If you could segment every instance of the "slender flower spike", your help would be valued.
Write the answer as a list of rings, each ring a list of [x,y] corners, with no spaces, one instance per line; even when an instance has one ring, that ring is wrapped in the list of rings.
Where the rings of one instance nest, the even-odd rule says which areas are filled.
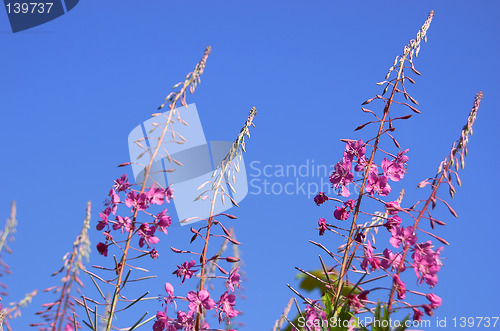
[[[183,262],[181,266],[177,266],[178,268],[177,270],[172,273],[175,274],[180,278],[183,278],[181,282],[181,285],[187,279],[191,278],[197,270],[191,270],[192,266],[193,268],[196,262],[193,260],[189,261],[191,262]]]

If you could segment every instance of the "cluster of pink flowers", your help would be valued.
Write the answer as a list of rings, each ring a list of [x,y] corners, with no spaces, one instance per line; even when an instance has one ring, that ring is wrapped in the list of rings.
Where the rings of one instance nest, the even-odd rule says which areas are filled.
[[[361,231],[354,240],[364,246],[364,255],[360,265],[361,269],[367,272],[382,269],[391,276],[394,288],[399,300],[404,300],[406,293],[406,284],[400,279],[400,275],[410,266],[414,269],[420,283],[424,282],[431,287],[436,286],[438,279],[436,275],[442,264],[439,258],[442,247],[434,251],[431,241],[417,244],[417,236],[413,226],[402,227],[402,218],[397,213],[408,212],[401,207],[397,201],[385,202],[386,220],[382,226],[386,228],[391,236],[389,242],[392,247],[402,251],[394,252],[387,247],[382,254],[376,254],[370,240],[363,244],[365,236]],[[408,149],[399,151],[393,159],[383,158],[380,166],[373,164],[367,169],[369,162],[365,156],[366,148],[361,139],[357,141],[348,141],[341,161],[334,166],[334,170],[329,179],[338,194],[348,198],[351,194],[347,185],[355,182],[351,164],[356,163],[354,171],[363,173],[366,177],[366,184],[364,190],[369,197],[382,196],[387,196],[391,191],[389,180],[397,182],[404,178],[406,171],[406,163],[409,159],[407,155]],[[431,316],[434,309],[440,306],[442,300],[434,294],[427,294],[427,298],[431,303],[412,307],[414,312],[414,319],[419,320],[424,313]],[[337,206],[334,212],[335,219],[343,221],[348,219],[350,215],[354,211],[357,200],[349,199],[341,206]],[[347,299],[351,308],[356,314],[367,299],[368,291],[363,291],[359,294],[350,294]],[[329,200],[339,200],[330,198],[320,191],[313,200],[318,206]],[[324,218],[319,218],[318,223],[319,234],[323,235],[328,228],[328,224]],[[317,310],[307,306],[306,315],[311,320],[319,318]],[[407,266],[406,261],[406,251],[412,251],[412,260]],[[417,308],[423,308],[423,312]]]
[[[113,237],[110,230],[120,230],[120,233],[134,231],[139,237],[138,245],[142,248],[146,245],[149,250],[150,246],[157,244],[160,239],[154,234],[158,230],[168,234],[167,229],[171,224],[171,218],[166,213],[167,209],[163,210],[155,216],[153,221],[149,223],[143,223],[137,227],[135,222],[132,221],[139,211],[144,211],[152,205],[163,205],[166,201],[168,204],[173,197],[173,191],[169,186],[165,189],[161,188],[154,184],[151,187],[147,192],[141,193],[135,190],[131,189],[126,174],[114,181],[114,184],[108,194],[109,198],[105,203],[106,208],[99,214],[101,219],[95,228],[99,231],[106,229],[104,233],[106,241],[97,243],[97,250],[102,256],[107,256],[108,248],[113,242]],[[131,215],[127,216],[116,215],[119,204],[124,204],[131,209],[130,211]],[[158,252],[154,248],[149,252],[152,258],[158,258]],[[125,199],[119,196],[123,191]],[[115,215],[114,219],[110,219],[110,215]]]
[[[230,272],[226,280],[226,286],[228,290],[223,293],[217,302],[212,299],[208,290],[204,289],[197,291],[191,291],[187,293],[187,297],[174,296],[174,287],[169,283],[164,284],[167,295],[161,298],[165,307],[164,311],[158,311],[156,315],[156,320],[153,326],[153,331],[161,331],[165,330],[169,331],[184,330],[190,331],[195,329],[196,315],[205,311],[216,310],[218,314],[218,320],[220,324],[224,320],[228,321],[237,316],[239,312],[234,308],[236,297],[233,293],[240,285],[239,266]],[[167,315],[167,308],[169,304],[177,306],[175,299],[179,299],[188,301],[188,309],[187,313],[178,309],[176,313],[178,317],[170,319]],[[194,261],[182,263],[174,273],[183,278],[181,285],[185,280],[190,278],[196,270],[190,270],[195,265]],[[200,330],[207,330],[211,327],[206,322],[201,326]]]

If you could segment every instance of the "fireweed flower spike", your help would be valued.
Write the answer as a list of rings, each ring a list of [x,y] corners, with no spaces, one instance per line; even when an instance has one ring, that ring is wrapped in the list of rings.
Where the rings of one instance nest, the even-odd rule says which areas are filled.
[[[64,276],[62,279],[63,284],[46,289],[44,292],[52,292],[57,295],[57,299],[53,302],[47,303],[43,305],[44,309],[36,314],[42,316],[46,322],[30,324],[30,326],[37,326],[39,330],[70,330],[75,330],[82,327],[80,323],[76,319],[76,305],[74,292],[80,293],[84,283],[80,279],[80,272],[86,270],[84,266],[84,260],[88,261],[90,253],[90,242],[88,232],[90,227],[91,209],[91,203],[87,202],[86,217],[82,229],[73,244],[73,250],[65,255],[63,259],[64,263],[63,267],[51,275],[54,276],[63,272]]]
[[[337,278],[326,280],[326,290],[321,301],[310,299],[300,295],[305,302],[318,302],[312,311],[308,306],[305,315],[312,319],[346,319],[346,324],[352,315],[370,312],[382,319],[382,314],[388,317],[397,309],[412,311],[414,320],[420,320],[424,313],[430,316],[443,302],[435,293],[416,296],[416,292],[409,289],[404,279],[405,271],[413,270],[418,280],[418,284],[433,287],[439,282],[437,274],[443,264],[440,257],[443,247],[434,248],[432,239],[447,244],[445,240],[423,229],[420,220],[429,219],[431,228],[445,223],[432,217],[430,209],[440,202],[444,203],[452,215],[457,216],[449,204],[435,194],[442,183],[448,185],[452,198],[456,191],[452,182],[453,177],[460,183],[457,171],[460,163],[463,169],[467,144],[482,96],[481,92],[477,94],[475,102],[458,141],[453,144],[451,152],[440,165],[436,176],[421,182],[418,187],[430,186],[432,191],[427,199],[419,201],[410,208],[402,206],[403,192],[397,200],[385,199],[392,193],[390,182],[401,182],[406,175],[409,150],[401,147],[394,134],[396,121],[409,119],[413,114],[403,114],[398,110],[398,117],[393,117],[390,110],[398,105],[417,114],[421,112],[414,106],[419,104],[406,90],[405,82],[415,82],[411,76],[421,74],[415,69],[414,60],[420,50],[421,42],[427,38],[426,34],[434,15],[432,10],[416,37],[405,47],[402,55],[396,57],[384,80],[377,84],[384,86],[382,93],[365,101],[362,106],[382,101],[383,114],[377,114],[372,110],[361,107],[364,112],[375,116],[376,120],[357,126],[356,131],[373,124],[377,125],[374,137],[365,141],[360,140],[342,139],[346,144],[342,159],[336,164],[330,177],[330,181],[339,194],[345,198],[352,197],[348,186],[355,184],[360,193],[333,209],[335,219],[345,222],[352,215],[350,229],[340,229],[348,232],[346,243],[341,245],[336,252],[316,242],[334,261],[333,269],[339,270]],[[380,227],[385,227],[390,234],[389,242],[375,242],[375,237]],[[370,200],[380,206],[384,212],[375,212],[360,211],[367,205],[364,200]],[[325,234],[328,228],[324,219],[318,221],[320,235]],[[398,149],[394,152],[380,146],[386,139]],[[358,217],[373,216],[372,221],[358,225]],[[313,199],[318,206],[325,201],[321,192]],[[385,303],[376,303],[375,292],[388,299]],[[363,295],[347,291],[352,282],[356,283],[355,289],[363,293]],[[420,299],[424,295],[428,301],[409,304],[409,300]],[[353,171],[361,173],[362,179],[353,180]],[[327,270],[326,264],[320,259],[323,269]],[[374,287],[360,289],[366,285]],[[384,294],[380,289],[387,289]]]
[[[149,279],[151,276],[134,279],[134,269],[144,269],[131,265],[137,258],[144,257],[155,259],[160,255],[154,246],[161,240],[159,235],[167,235],[167,229],[171,224],[171,220],[166,211],[165,204],[170,202],[173,197],[173,190],[169,187],[164,188],[154,181],[150,175],[153,162],[158,158],[165,158],[171,162],[178,162],[169,155],[165,147],[166,143],[173,141],[182,143],[182,138],[177,138],[178,134],[171,125],[176,121],[186,124],[182,120],[177,109],[179,101],[182,106],[187,106],[186,97],[188,91],[193,93],[204,70],[211,48],[207,47],[200,62],[196,65],[193,71],[186,76],[185,80],[174,87],[175,91],[169,94],[159,109],[168,104],[170,109],[167,116],[159,112],[152,116],[166,116],[165,122],[154,127],[155,130],[162,130],[158,138],[152,138],[157,140],[157,145],[145,145],[138,141],[137,145],[143,147],[150,157],[149,163],[144,165],[144,182],[135,190],[125,174],[114,180],[105,204],[106,208],[100,213],[100,220],[96,226],[98,231],[104,230],[104,239],[97,244],[97,251],[105,257],[109,255],[115,256],[109,252],[115,249],[120,254],[114,261],[111,267],[96,267],[102,272],[111,272],[111,277],[102,277],[87,271],[99,293],[111,292],[111,298],[101,295],[104,302],[92,301],[106,307],[106,311],[100,314],[88,306],[89,300],[85,297],[78,303],[86,308],[88,320],[83,322],[94,331],[98,328],[96,324],[97,316],[104,322],[106,331],[118,328],[112,323],[116,321],[115,312],[128,309],[132,305],[130,299],[123,292],[127,282]],[[178,325],[168,318],[165,311],[156,315],[157,321],[154,325],[154,330],[177,330]],[[143,321],[147,314],[140,317],[132,329],[141,326],[155,318],[155,315]],[[149,211],[157,206],[162,206],[163,210],[158,213],[153,214]],[[140,301],[150,299],[145,297],[148,292],[134,300],[133,304]],[[111,291],[107,290],[102,290],[100,284],[111,287]],[[146,184],[152,180],[153,184],[146,188]],[[191,276],[189,272],[183,277],[187,279]],[[123,166],[131,163],[124,163],[118,166]],[[128,209],[122,208],[124,204]]]

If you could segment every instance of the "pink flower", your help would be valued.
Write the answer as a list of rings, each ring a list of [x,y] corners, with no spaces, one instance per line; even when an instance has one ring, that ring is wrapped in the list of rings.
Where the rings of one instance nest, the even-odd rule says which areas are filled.
[[[125,201],[125,205],[126,203],[127,207],[132,207],[131,213],[132,212],[133,212],[135,207],[138,211],[139,211],[147,209],[149,201],[147,196],[146,193],[137,194],[136,192],[132,191],[130,191]]]
[[[406,269],[405,265],[401,263],[402,259],[402,255],[399,253],[394,254],[392,251],[386,248],[383,253],[384,257],[384,259],[382,259],[381,266],[384,270],[389,269],[390,266],[392,271],[393,271],[398,268],[400,268],[401,273],[402,272],[406,270]]]
[[[219,323],[221,323],[224,318],[223,317],[224,313],[226,316],[226,321],[229,322],[231,318],[237,317],[238,313],[234,308],[236,296],[233,294],[229,294],[227,290],[226,292],[225,292],[221,295],[220,299],[217,303],[217,310],[219,313]]]
[[[391,192],[391,188],[389,184],[387,184],[388,178],[385,176],[378,176],[376,170],[376,168],[372,168],[368,177],[368,180],[366,186],[366,192],[372,196],[376,193],[381,196],[386,196]]]
[[[232,291],[234,292],[235,291],[234,287],[236,286],[238,289],[240,285],[240,279],[241,277],[239,273],[238,275],[238,271],[240,267],[238,266],[237,268],[233,269],[230,273],[226,282],[226,287]]]
[[[427,314],[429,316],[433,316],[433,308],[432,306],[427,304],[424,304],[421,306],[424,310],[426,315]]]
[[[335,211],[334,212],[334,217],[339,220],[344,220],[348,219],[350,215],[346,208],[344,207],[339,207],[337,206]]]
[[[361,269],[365,270],[366,271],[369,263],[370,267],[371,265],[371,271],[373,271],[379,268],[381,263],[380,259],[379,258],[375,258],[373,254],[373,248],[370,241],[368,239],[368,242],[364,250],[365,252],[365,257],[361,264]]]
[[[113,187],[116,191],[121,192],[126,192],[127,189],[129,189],[130,184],[129,184],[126,173],[125,175],[124,173],[120,178],[115,180],[115,184]]]
[[[350,162],[338,162],[334,167],[334,171],[329,179],[335,188],[338,189],[342,196],[347,197],[351,194],[350,193],[346,186],[352,181],[354,177],[353,173],[350,172],[351,166]]]
[[[405,164],[408,160],[408,156],[402,155],[408,151],[408,149],[403,151],[399,151],[397,156],[393,161],[389,161],[386,157],[382,161],[382,168],[385,175],[394,181],[399,181],[403,178],[406,171],[405,168]]]
[[[190,310],[193,314],[199,312],[197,313],[201,313],[203,308],[207,310],[211,310],[215,308],[215,300],[211,299],[207,290],[203,289],[203,290],[197,292],[193,291],[188,292],[187,297],[190,302],[188,306]]]
[[[170,203],[170,199],[173,199],[174,197],[174,191],[169,185],[165,190],[165,201],[166,199],[167,203]]]
[[[111,208],[109,207],[107,207],[104,211],[99,213],[101,220],[96,227],[97,230],[100,231],[106,226],[108,225],[108,218],[111,212]]]
[[[396,201],[390,201],[392,202],[387,202],[385,205],[385,211],[390,215],[394,215],[398,213],[401,209],[401,208],[398,202]]]
[[[396,228],[400,226],[402,222],[402,220],[399,216],[395,215],[394,216],[387,219],[387,221],[383,224],[384,228],[385,226],[389,232],[394,228]]]
[[[118,194],[117,195],[114,189],[111,189],[109,193],[110,201],[106,204],[111,206],[113,215],[117,214],[116,213],[117,208],[117,204],[120,202],[120,198]]]
[[[194,330],[195,325],[195,321],[193,317],[193,314],[186,314],[185,312],[181,311],[177,311],[177,318],[176,322],[177,330],[180,330],[184,328],[184,330]]]
[[[397,274],[393,274],[393,283],[397,292],[398,298],[398,299],[402,300],[405,298],[406,288],[406,284],[400,280],[399,276]]]
[[[156,331],[161,331],[165,330],[170,331],[174,331],[178,330],[175,326],[169,322],[169,318],[166,314],[166,307],[164,311],[165,312],[159,311],[157,312],[156,316],[157,320],[156,320],[154,325],[153,326],[153,330]]]
[[[324,324],[327,317],[325,312],[317,309],[314,305],[316,304],[317,300],[316,300],[312,302],[314,306],[308,305],[306,307],[306,325],[311,326],[310,329],[316,331],[320,331],[322,330],[321,325],[323,325]]]
[[[113,230],[116,230],[121,229],[121,233],[123,233],[123,229],[124,230],[128,232],[132,229],[132,223],[129,217],[122,217],[118,215],[115,218],[117,222],[114,224],[113,225]]]
[[[432,287],[436,285],[438,281],[437,273],[442,265],[440,258],[440,252],[443,248],[442,247],[434,251],[430,241],[425,242],[427,243],[417,244],[414,247],[414,253],[412,254],[414,270],[421,284],[425,280],[426,283]]]
[[[165,199],[165,190],[159,187],[157,187],[156,183],[153,183],[147,194],[148,201],[152,204],[161,205],[164,203]]]
[[[177,270],[172,273],[175,274],[180,278],[183,278],[181,282],[181,284],[187,279],[191,278],[195,272],[199,271],[197,270],[191,270],[192,266],[193,268],[196,262],[192,259],[189,263],[187,262],[182,263],[181,267],[177,265]]]
[[[403,243],[407,244],[411,246],[415,244],[417,240],[416,233],[415,235],[413,226],[409,226],[405,228],[403,227],[397,227],[395,226],[391,228],[391,237],[389,241],[393,247],[397,248]]]
[[[432,308],[436,308],[439,307],[442,303],[442,299],[438,296],[432,293],[430,293],[426,295],[426,298],[430,301],[431,305]]]
[[[414,313],[413,318],[414,321],[420,321],[422,316],[424,315],[424,313],[418,309],[417,308],[413,308]]]
[[[318,206],[321,204],[322,204],[328,200],[328,197],[323,193],[325,192],[320,192],[315,196],[314,201]]]
[[[105,244],[101,242],[100,241],[97,245],[97,249],[100,254],[106,257],[108,252],[108,245]]]
[[[353,210],[355,207],[355,203],[356,201],[352,199],[349,199],[343,204],[351,210]]]
[[[319,235],[322,236],[327,229],[328,229],[326,224],[326,220],[324,218],[320,218],[318,221],[319,229]]]
[[[148,223],[143,223],[140,227],[138,231],[138,235],[142,238],[139,239],[139,246],[142,248],[146,242],[148,249],[150,244],[156,244],[160,241],[158,237],[154,236],[154,234],[156,230],[155,226],[149,226]]]
[[[168,214],[167,216],[166,213],[167,209],[164,209],[164,210],[155,216],[155,220],[154,222],[160,231],[162,231],[166,234],[168,234],[167,228],[171,225],[171,218]]]

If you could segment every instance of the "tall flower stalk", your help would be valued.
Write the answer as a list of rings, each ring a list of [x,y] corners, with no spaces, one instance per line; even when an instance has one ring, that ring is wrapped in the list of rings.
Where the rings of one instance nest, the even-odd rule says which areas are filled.
[[[36,313],[44,318],[45,323],[34,323],[29,325],[37,327],[41,330],[50,330],[54,331],[69,330],[76,330],[81,328],[80,324],[77,320],[75,295],[71,291],[80,293],[84,285],[80,278],[80,273],[85,270],[84,261],[88,261],[90,253],[90,241],[88,231],[90,227],[91,211],[91,204],[89,200],[86,210],[86,216],[84,220],[82,229],[73,244],[73,249],[64,255],[63,260],[63,266],[51,275],[54,276],[63,273],[62,285],[51,287],[44,290],[44,292],[53,292],[58,295],[57,300],[41,305],[46,309]]]
[[[381,116],[369,109],[362,107],[363,112],[373,115],[375,120],[360,125],[354,131],[360,130],[372,124],[378,124],[375,136],[367,141],[342,139],[347,144],[342,158],[335,166],[329,181],[343,199],[330,197],[321,192],[313,199],[318,206],[329,201],[338,203],[333,214],[335,219],[342,222],[352,218],[349,228],[328,223],[323,217],[318,222],[320,236],[330,231],[340,235],[347,240],[336,253],[319,243],[310,241],[326,252],[332,258],[334,266],[330,268],[320,256],[321,272],[310,272],[297,268],[308,277],[315,280],[322,292],[322,300],[311,300],[289,286],[307,305],[305,313],[299,312],[300,319],[312,330],[328,330],[331,319],[348,322],[351,327],[367,329],[356,316],[366,313],[372,314],[375,320],[388,320],[390,315],[401,309],[413,310],[413,320],[420,320],[424,313],[430,316],[442,303],[441,298],[435,294],[408,289],[402,278],[404,270],[414,269],[419,284],[425,283],[432,288],[438,283],[437,274],[442,265],[440,255],[443,247],[434,249],[432,239],[448,246],[446,240],[422,228],[420,221],[425,218],[430,221],[431,228],[445,223],[432,217],[430,210],[439,201],[445,204],[453,215],[458,216],[447,202],[436,195],[440,184],[448,184],[451,197],[456,192],[452,182],[454,176],[459,185],[458,167],[459,159],[463,167],[467,141],[483,94],[478,93],[466,124],[458,141],[453,144],[450,154],[440,165],[436,176],[422,181],[418,187],[430,185],[433,190],[427,199],[419,201],[411,207],[403,207],[404,189],[396,200],[386,200],[391,193],[390,182],[400,182],[407,172],[408,149],[402,149],[394,134],[396,121],[409,119],[413,114],[394,117],[390,113],[394,105],[401,105],[415,113],[421,113],[415,106],[419,103],[406,91],[405,82],[416,83],[410,74],[421,75],[414,65],[414,59],[419,54],[421,41],[426,39],[426,33],[435,14],[432,10],[414,39],[405,47],[402,55],[396,57],[384,80],[376,84],[384,86],[383,92],[365,101],[362,106],[378,101],[384,102]],[[384,228],[390,233],[389,247],[378,253],[383,245],[379,241],[375,247],[375,235]],[[382,205],[385,212],[367,212],[363,202],[368,199]],[[429,302],[413,304],[406,301],[407,292],[417,297],[424,296]],[[398,150],[392,153],[388,147],[382,147],[382,138],[387,138]],[[352,200],[350,189],[353,185],[358,191],[357,197]],[[383,296],[374,298],[375,293],[387,292],[387,299]],[[410,218],[411,225],[405,227],[403,217]],[[362,175],[361,179],[355,180],[353,169]],[[371,217],[372,221],[361,224],[364,217]],[[424,242],[417,242],[422,237],[431,238]],[[298,320],[289,323],[297,329]],[[383,285],[388,278],[391,282],[389,287]],[[380,162],[377,157],[381,152],[384,156]],[[377,270],[381,275],[372,275]],[[401,323],[410,318],[409,314]],[[384,96],[389,91],[389,97]],[[450,167],[455,166],[456,171]]]
[[[212,174],[213,179],[202,184],[198,189],[200,190],[209,184],[209,187],[200,193],[195,201],[199,199],[211,201],[209,215],[204,226],[197,229],[191,227],[192,236],[191,243],[200,237],[203,247],[200,253],[189,250],[183,250],[171,247],[173,252],[181,254],[190,254],[199,258],[199,265],[192,259],[181,264],[174,273],[182,279],[181,285],[194,276],[196,271],[200,271],[198,275],[200,279],[198,291],[190,290],[185,297],[174,295],[174,286],[169,283],[164,284],[167,295],[163,298],[164,311],[157,311],[157,319],[153,327],[154,331],[171,330],[206,330],[210,328],[205,318],[207,312],[213,310],[217,312],[219,325],[224,321],[229,325],[233,318],[237,316],[239,312],[235,309],[236,301],[235,289],[240,287],[239,260],[238,254],[223,257],[224,249],[220,249],[212,255],[208,253],[209,243],[213,244],[213,238],[223,238],[222,248],[229,242],[236,246],[240,244],[236,239],[233,231],[227,230],[220,220],[223,216],[235,220],[236,216],[225,213],[214,215],[215,205],[219,198],[223,204],[228,198],[234,206],[239,206],[227,191],[226,186],[234,193],[236,192],[233,186],[236,181],[235,173],[239,171],[242,154],[245,150],[245,137],[250,137],[249,128],[254,125],[253,120],[257,113],[256,108],[252,108],[243,127],[226,155]],[[213,299],[207,286],[208,279],[224,279],[227,290],[223,292],[217,302]],[[168,317],[166,309],[173,304],[177,310],[177,318]],[[180,300],[189,302],[187,312],[177,308],[177,303]],[[227,271],[222,265],[224,261],[230,263],[231,268]],[[221,230],[220,234],[215,233],[216,228]],[[216,275],[217,270],[223,275]]]
[[[38,291],[36,289],[31,292],[26,294],[23,299],[17,302],[11,302],[5,306],[2,303],[0,313],[0,331],[3,330],[4,325],[8,331],[13,331],[8,321],[21,316],[21,310],[29,305],[32,301],[33,297],[37,295]],[[0,253],[5,252],[12,253],[12,251],[7,244],[7,241],[14,241],[14,235],[18,222],[16,217],[17,215],[16,201],[12,201],[10,215],[6,222],[4,229],[0,233]],[[0,275],[11,274],[11,270],[8,264],[6,264],[0,256]],[[8,287],[4,284],[0,283],[1,287],[5,289]],[[2,297],[7,296],[8,292],[2,292]],[[3,302],[3,298],[1,298]]]

